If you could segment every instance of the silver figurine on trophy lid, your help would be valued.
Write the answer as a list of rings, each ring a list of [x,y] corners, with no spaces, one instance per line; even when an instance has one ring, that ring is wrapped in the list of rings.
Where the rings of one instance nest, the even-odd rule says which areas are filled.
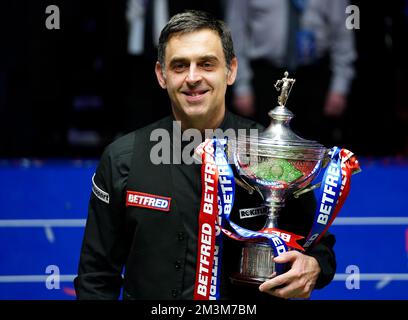
[[[229,146],[228,154],[234,158],[234,164],[241,179],[240,184],[260,193],[264,201],[263,205],[268,208],[267,218],[263,229],[278,228],[278,217],[281,209],[285,204],[285,199],[296,191],[304,192],[318,174],[327,155],[328,149],[315,141],[305,140],[294,133],[290,127],[290,122],[294,115],[285,105],[295,80],[287,77],[289,72],[285,72],[284,77],[276,82],[275,87],[280,93],[278,100],[279,105],[268,113],[271,119],[269,127],[257,137],[246,136],[240,137]],[[245,241],[243,246],[239,272],[230,278],[234,282],[250,285],[257,285],[269,279],[276,269],[276,265],[273,261],[274,253],[269,243],[265,241]]]

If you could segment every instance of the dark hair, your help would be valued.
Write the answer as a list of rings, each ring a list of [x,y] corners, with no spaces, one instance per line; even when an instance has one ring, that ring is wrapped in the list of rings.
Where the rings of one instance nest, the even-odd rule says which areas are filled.
[[[158,61],[164,68],[165,53],[166,47],[169,40],[174,34],[179,34],[188,33],[204,29],[208,29],[216,31],[220,37],[223,48],[225,58],[227,67],[230,68],[231,62],[235,56],[231,34],[231,32],[223,21],[217,19],[207,12],[195,10],[188,10],[181,13],[177,14],[172,17],[161,32],[159,40],[158,51]]]

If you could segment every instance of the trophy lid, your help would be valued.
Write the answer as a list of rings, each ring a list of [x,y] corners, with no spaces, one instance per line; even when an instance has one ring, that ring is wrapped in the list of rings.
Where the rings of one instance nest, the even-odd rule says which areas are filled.
[[[284,77],[276,82],[275,87],[281,93],[278,99],[279,105],[268,113],[271,118],[271,124],[257,137],[250,136],[245,138],[245,144],[250,144],[251,154],[256,150],[257,156],[274,157],[286,159],[319,161],[324,157],[326,150],[324,146],[315,141],[307,140],[300,137],[291,130],[290,125],[290,120],[295,116],[285,105],[295,80],[288,78],[288,72],[285,72]],[[242,140],[238,142],[238,147],[244,143]]]

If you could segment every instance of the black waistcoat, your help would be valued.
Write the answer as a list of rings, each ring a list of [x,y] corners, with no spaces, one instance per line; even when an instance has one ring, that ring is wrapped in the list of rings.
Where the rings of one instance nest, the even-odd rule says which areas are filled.
[[[168,131],[172,137],[172,118],[168,117],[146,128],[136,131],[133,156],[127,186],[127,191],[135,191],[157,196],[171,198],[169,212],[136,206],[126,206],[126,228],[127,236],[131,244],[125,270],[124,293],[124,299],[192,299],[197,251],[197,243],[198,216],[201,194],[200,165],[191,165],[171,164],[157,165],[153,164],[150,158],[150,152],[157,141],[149,141],[152,130],[160,128]],[[221,298],[230,298],[237,289],[232,289],[229,277],[238,267],[240,248],[240,244],[225,237],[224,241],[223,260],[221,275]],[[229,128],[235,129],[242,128],[248,129],[257,127],[254,123],[235,116],[227,112],[221,128],[225,130]],[[237,187],[236,201],[232,215],[240,208],[260,205],[260,198],[249,198],[247,192]]]

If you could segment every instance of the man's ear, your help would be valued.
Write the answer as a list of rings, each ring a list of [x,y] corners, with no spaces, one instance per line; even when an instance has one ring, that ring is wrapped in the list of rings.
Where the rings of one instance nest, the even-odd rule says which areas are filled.
[[[232,85],[235,81],[237,73],[238,66],[238,62],[236,57],[234,57],[231,61],[230,67],[227,74],[227,83],[228,85]]]
[[[164,89],[166,89],[167,88],[165,76],[164,78],[163,74],[163,70],[161,64],[157,61],[155,66],[155,70],[156,76],[160,86]]]

